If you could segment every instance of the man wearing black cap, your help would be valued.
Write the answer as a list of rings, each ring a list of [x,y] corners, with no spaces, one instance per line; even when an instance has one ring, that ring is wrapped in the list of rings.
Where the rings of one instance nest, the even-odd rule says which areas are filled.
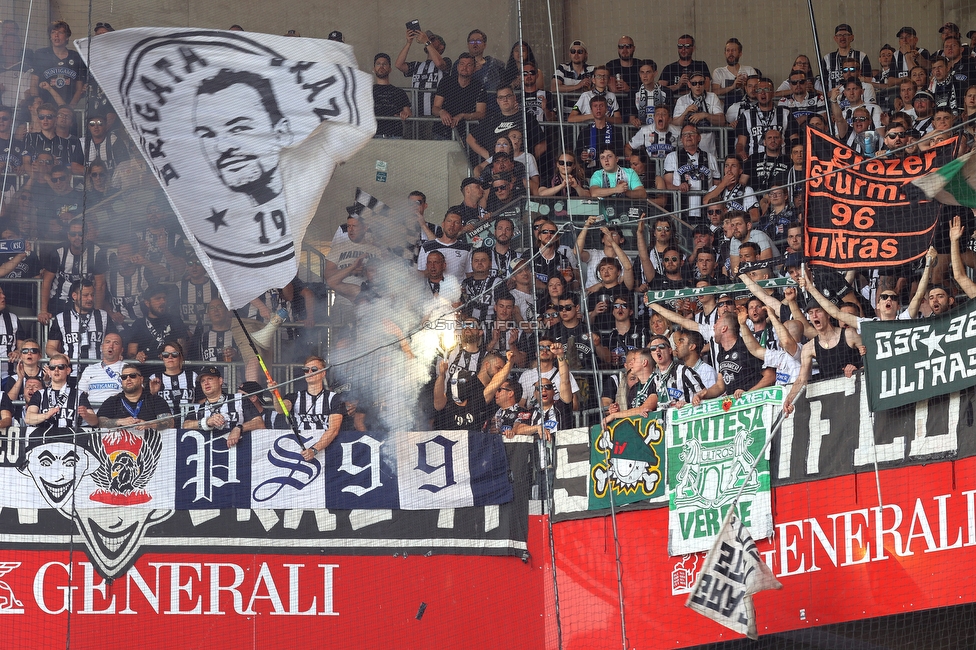
[[[374,56],[373,70],[376,80],[372,89],[375,116],[380,117],[400,117],[401,123],[389,120],[378,120],[377,130],[374,137],[402,139],[404,134],[404,126],[403,121],[412,116],[409,99],[403,90],[391,84],[389,77],[391,70],[391,61],[389,55],[381,52]]]
[[[214,365],[203,367],[199,374],[201,387],[204,394],[204,399],[195,412],[190,412],[183,424],[184,428],[205,431],[213,431],[222,435],[227,433],[227,447],[234,447],[244,433],[263,428],[264,423],[251,402],[243,400],[239,395],[232,397],[222,392],[223,381],[219,368]]]
[[[851,48],[851,44],[854,40],[853,30],[849,24],[839,24],[835,29],[834,39],[838,47],[836,51],[827,54],[823,59],[823,66],[827,73],[827,85],[824,91],[828,92],[841,83],[843,76],[843,67],[845,59],[854,59],[860,62],[860,71],[859,76],[869,78],[873,76],[871,64],[867,55],[857,50]]]
[[[462,180],[460,187],[462,194],[462,202],[448,210],[461,216],[462,228],[472,229],[482,220],[488,216],[481,204],[485,191],[481,180],[473,177],[468,177]]]
[[[175,340],[186,350],[187,327],[180,320],[167,313],[167,289],[159,284],[148,289],[142,296],[146,317],[135,321],[129,331],[126,357],[143,363],[148,358],[158,358],[167,340]]]
[[[933,123],[934,111],[936,102],[935,97],[932,93],[926,90],[919,90],[915,95],[912,102],[917,118],[913,129],[923,136],[933,129]],[[938,64],[933,64],[933,67],[943,64]]]
[[[916,31],[913,27],[905,26],[898,31],[897,38],[899,43],[894,62],[898,78],[908,77],[912,68],[919,66],[927,68],[929,64],[930,53],[923,48],[918,48],[918,39]]]
[[[136,364],[127,363],[122,366],[120,375],[123,391],[108,398],[98,409],[99,428],[133,427],[140,432],[149,429],[167,429],[173,427],[173,419],[169,418],[160,422],[149,425],[144,424],[172,414],[169,405],[163,398],[144,389],[143,378],[141,372]]]
[[[332,30],[327,37],[327,41],[328,40],[336,42],[344,43],[344,38],[342,33],[337,30]]]
[[[251,403],[262,420],[264,429],[289,430],[290,426],[286,417],[272,408],[272,399],[269,393],[254,381],[245,381],[239,388],[238,392],[247,401]]]

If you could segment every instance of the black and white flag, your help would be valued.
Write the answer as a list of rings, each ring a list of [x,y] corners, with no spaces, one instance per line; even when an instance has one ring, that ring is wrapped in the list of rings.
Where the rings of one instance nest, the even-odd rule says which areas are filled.
[[[216,30],[139,28],[112,32],[76,42],[76,46],[155,173],[196,252],[229,308],[238,308],[270,288],[285,286],[295,275],[304,232],[337,165],[351,158],[372,137],[376,128],[369,75],[358,70],[351,46],[331,41]]]
[[[741,523],[732,507],[695,583],[685,605],[722,625],[754,640],[758,639],[755,610],[751,595],[764,590],[782,588],[781,583],[774,577],[770,568],[762,559],[748,530]]]

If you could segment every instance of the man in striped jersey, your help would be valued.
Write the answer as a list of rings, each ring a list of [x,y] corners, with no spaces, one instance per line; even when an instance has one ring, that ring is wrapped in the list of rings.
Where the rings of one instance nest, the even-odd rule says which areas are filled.
[[[207,315],[211,323],[198,329],[191,344],[191,359],[203,361],[232,363],[240,360],[241,356],[231,330],[232,324],[230,312],[220,298],[214,298],[207,307]]]
[[[104,310],[94,308],[95,302],[95,285],[89,280],[77,280],[70,286],[70,296],[74,306],[62,312],[53,318],[46,345],[46,353],[50,357],[62,351],[70,358],[83,360],[87,359],[94,360],[98,359],[101,345],[107,333],[116,332],[115,325]]]
[[[219,296],[217,287],[209,277],[204,267],[194,254],[187,259],[187,275],[179,284],[181,303],[181,318],[188,327],[191,335],[204,323],[207,309],[211,301]]]
[[[94,238],[90,224],[86,227],[82,218],[78,217],[71,221],[68,230],[68,243],[51,252],[43,264],[38,322],[46,326],[58,312],[72,308],[70,288],[74,282],[84,278],[92,282],[95,289],[95,306],[101,308],[105,298],[105,275],[107,264],[105,252],[90,240]]]
[[[127,242],[118,244],[115,256],[110,263],[106,281],[106,286],[111,307],[110,316],[117,325],[122,325],[126,319],[133,320],[144,317],[140,295],[154,283],[155,272],[151,269],[142,255],[137,253],[134,244]],[[161,267],[164,274],[166,267]]]
[[[304,460],[311,461],[319,451],[323,451],[334,440],[340,429],[344,412],[344,407],[337,394],[327,388],[325,378],[326,363],[322,358],[312,355],[305,360],[303,368],[307,385],[306,390],[290,393],[284,397],[285,406],[292,415],[299,431],[322,431],[321,436],[311,445],[302,451]],[[282,413],[281,406],[276,400],[273,406],[277,412]],[[269,388],[275,388],[275,382],[269,382]]]
[[[243,400],[240,395],[230,396],[223,392],[223,381],[220,371],[216,365],[202,367],[200,374],[200,384],[204,394],[204,399],[194,413],[188,415],[183,424],[183,428],[205,431],[213,431],[216,436],[226,435],[227,447],[234,447],[244,433],[263,428],[265,424],[251,402]]]

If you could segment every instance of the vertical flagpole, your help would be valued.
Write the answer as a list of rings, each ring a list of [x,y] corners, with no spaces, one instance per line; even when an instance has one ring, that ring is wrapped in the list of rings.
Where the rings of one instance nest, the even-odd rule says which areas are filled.
[[[273,383],[273,379],[258,349],[239,314],[236,308],[233,312],[247,341],[259,363],[268,381]],[[292,428],[293,433],[302,451],[306,449],[305,445],[299,432],[293,416],[287,407],[276,386],[272,391],[274,396]]]
[[[827,123],[832,136],[834,132],[834,127],[832,113],[829,106],[830,101],[827,86],[829,80],[829,76],[823,68],[823,58],[820,47],[817,26],[813,6],[813,0],[807,0],[814,43],[820,74],[821,82],[824,89],[825,101],[827,105],[826,116]]]

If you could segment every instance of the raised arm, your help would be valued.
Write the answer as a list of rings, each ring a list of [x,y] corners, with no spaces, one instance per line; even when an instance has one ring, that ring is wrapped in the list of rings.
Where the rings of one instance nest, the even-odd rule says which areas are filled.
[[[611,244],[617,259],[620,263],[622,268],[622,275],[625,286],[630,290],[634,290],[634,277],[633,264],[623,249],[621,248],[616,240],[610,237]],[[604,235],[610,235],[609,229],[604,225],[601,229]]]
[[[749,335],[742,335],[741,337],[750,354],[759,359],[765,361],[765,354],[766,348],[760,345],[757,339],[749,331],[747,326],[748,314],[746,308],[741,306],[736,309],[736,314],[740,327],[740,331]]]
[[[969,278],[962,260],[960,249],[960,240],[963,234],[964,229],[961,223],[961,217],[957,216],[951,220],[949,233],[951,245],[951,268],[953,277],[958,285],[969,298],[976,298],[976,284]]]
[[[697,322],[681,315],[664,307],[658,303],[649,303],[650,308],[667,319],[671,322],[680,325],[683,329],[699,331],[699,326]]]
[[[929,282],[931,275],[932,269],[936,264],[938,260],[938,253],[934,247],[930,247],[926,255],[926,263],[915,294],[908,306],[908,314],[911,319],[915,319],[918,315],[921,304],[928,289]]]
[[[643,273],[643,276],[648,283],[653,280],[656,275],[656,271],[650,258],[647,240],[645,235],[646,229],[646,213],[642,213],[637,228],[637,239],[638,255]]]
[[[857,316],[842,311],[834,304],[825,298],[821,292],[816,287],[814,282],[809,278],[801,274],[798,281],[799,287],[809,292],[825,312],[833,318],[848,325],[856,330],[858,326],[858,320]],[[807,338],[812,338],[809,334]]]

